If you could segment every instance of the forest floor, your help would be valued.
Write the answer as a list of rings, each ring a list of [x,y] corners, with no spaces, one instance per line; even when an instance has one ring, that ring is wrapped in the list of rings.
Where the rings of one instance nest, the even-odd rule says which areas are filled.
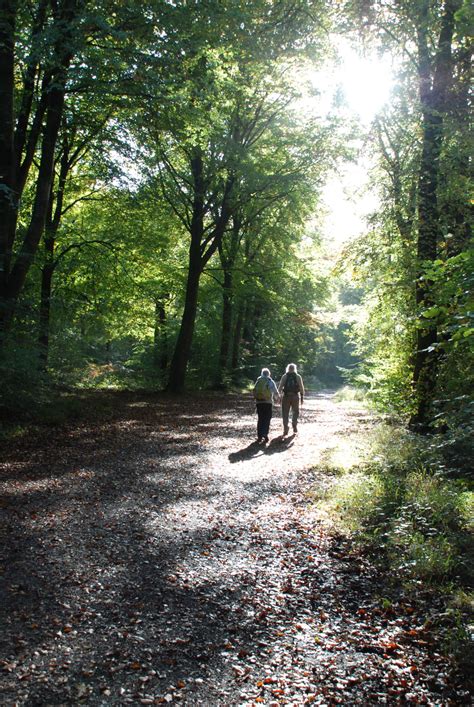
[[[437,638],[431,600],[393,592],[393,585],[345,538],[330,530],[321,518],[309,492],[316,486],[330,487],[327,460],[333,453],[344,453],[349,439],[357,446],[375,423],[371,415],[357,404],[336,404],[330,393],[307,396],[298,435],[281,441],[281,418],[273,418],[269,445],[260,448],[255,442],[255,409],[248,396],[203,395],[173,399],[164,395],[116,393],[111,415],[41,430],[6,444],[0,467],[0,517],[3,530],[0,543],[0,705],[146,704],[225,705],[454,705],[471,703],[468,693]]]

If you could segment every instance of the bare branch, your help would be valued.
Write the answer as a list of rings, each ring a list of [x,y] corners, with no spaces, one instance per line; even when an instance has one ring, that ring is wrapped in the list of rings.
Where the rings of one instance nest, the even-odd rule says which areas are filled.
[[[69,252],[75,249],[80,250],[86,246],[94,245],[98,244],[108,248],[113,251],[117,251],[117,247],[109,241],[105,241],[98,239],[92,239],[94,240],[84,241],[80,242],[71,244],[58,253],[54,261],[53,267],[56,268],[62,258]]]
[[[96,189],[87,194],[83,196],[79,197],[71,202],[61,210],[61,215],[66,214],[70,210],[77,204],[81,202],[97,201],[101,201],[103,197],[99,198],[94,198],[94,195],[100,193],[100,189]]]

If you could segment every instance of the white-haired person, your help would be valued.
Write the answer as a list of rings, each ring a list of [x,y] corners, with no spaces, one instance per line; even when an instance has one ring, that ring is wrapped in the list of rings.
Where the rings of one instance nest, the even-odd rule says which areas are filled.
[[[300,410],[300,402],[303,403],[305,391],[302,376],[298,374],[296,364],[291,363],[287,366],[285,374],[282,377],[278,387],[278,390],[281,397],[282,407],[283,433],[283,437],[287,436],[289,432],[289,414],[291,408],[292,414],[292,421],[293,433],[296,434],[298,430],[298,421]]]
[[[253,395],[256,402],[257,416],[257,442],[260,444],[269,442],[269,430],[273,412],[273,399],[276,398],[276,402],[280,402],[280,398],[277,386],[271,377],[269,368],[263,368],[259,377],[258,377],[253,389]]]

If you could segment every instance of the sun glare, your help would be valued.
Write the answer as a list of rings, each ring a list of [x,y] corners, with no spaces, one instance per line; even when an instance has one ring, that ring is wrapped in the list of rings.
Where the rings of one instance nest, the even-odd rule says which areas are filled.
[[[368,58],[358,56],[355,52],[346,50],[341,63],[335,73],[336,82],[341,86],[345,99],[350,110],[357,114],[364,123],[370,123],[376,114],[389,99],[393,83],[392,70],[389,59],[375,56]]]
[[[292,76],[301,90],[301,96],[297,102],[297,109],[307,115],[316,114],[320,116],[330,113],[338,106],[339,111],[346,111],[367,126],[389,100],[394,81],[393,69],[390,57],[381,57],[375,54],[362,56],[346,44],[339,44],[338,49],[339,61],[332,60],[316,71],[307,65],[299,67]]]
[[[321,70],[302,72],[299,77],[305,95],[298,107],[307,115],[328,115],[333,112],[359,122],[363,132],[370,132],[370,126],[376,115],[389,102],[394,80],[394,71],[390,57],[381,57],[375,54],[362,56],[344,41],[335,39],[339,62],[329,61]],[[323,201],[326,207],[326,215],[323,232],[337,252],[346,242],[366,230],[366,216],[377,207],[377,196],[368,189],[368,173],[371,166],[369,156],[363,151],[364,138],[362,133],[357,144],[353,145],[359,152],[359,158],[350,164],[341,163],[337,172],[330,175],[323,191]]]

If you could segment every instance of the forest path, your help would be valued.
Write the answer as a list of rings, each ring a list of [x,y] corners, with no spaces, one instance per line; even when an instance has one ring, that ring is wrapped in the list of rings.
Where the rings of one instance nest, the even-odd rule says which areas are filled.
[[[449,663],[435,649],[424,613],[402,600],[387,602],[382,580],[370,564],[344,541],[330,536],[315,515],[307,493],[315,484],[331,484],[326,472],[327,460],[363,443],[373,419],[358,405],[337,405],[328,393],[307,396],[298,437],[281,442],[281,419],[273,418],[270,444],[264,449],[254,443],[256,422],[254,406],[248,397],[206,395],[177,399],[159,395],[119,394],[110,420],[77,424],[9,447],[0,468],[0,515],[4,531],[0,554],[1,586],[0,703],[7,705],[91,704],[281,705],[460,704],[468,698],[451,683]]]

